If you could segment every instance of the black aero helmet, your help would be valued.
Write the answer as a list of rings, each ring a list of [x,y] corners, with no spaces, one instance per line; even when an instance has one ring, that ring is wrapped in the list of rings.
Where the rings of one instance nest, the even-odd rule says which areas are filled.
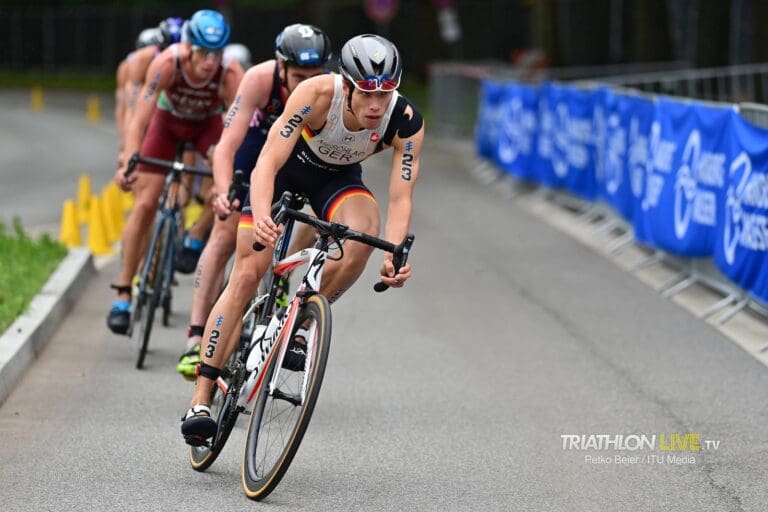
[[[393,43],[381,36],[370,34],[365,34],[352,37],[342,48],[339,59],[339,70],[343,76],[354,83],[357,88],[366,91],[373,91],[377,90],[390,91],[398,88],[402,72],[402,64],[399,52]]]
[[[329,37],[321,30],[315,26],[304,24],[294,24],[284,28],[282,32],[276,37],[275,48],[276,57],[286,64],[301,67],[313,67],[325,65],[331,57],[331,43]]]
[[[141,31],[137,37],[135,44],[135,49],[140,49],[152,45],[160,45],[162,42],[162,35],[157,27],[153,27],[151,28],[147,28]]]
[[[221,13],[212,10],[204,9],[194,13],[190,19],[184,23],[183,34],[183,40],[188,41],[191,45],[197,46],[210,50],[217,50],[222,49],[228,44],[231,31],[229,24],[225,20]]]

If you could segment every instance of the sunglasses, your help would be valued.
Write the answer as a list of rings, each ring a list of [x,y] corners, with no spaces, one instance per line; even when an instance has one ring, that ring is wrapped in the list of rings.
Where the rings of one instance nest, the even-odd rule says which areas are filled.
[[[223,49],[208,49],[195,45],[191,46],[192,51],[200,55],[206,59],[210,57],[217,58],[221,57],[223,53]]]
[[[368,92],[381,91],[387,92],[396,90],[399,85],[399,79],[390,78],[389,75],[377,75],[375,76],[370,76],[360,80],[354,80],[353,82],[356,88],[362,91]]]

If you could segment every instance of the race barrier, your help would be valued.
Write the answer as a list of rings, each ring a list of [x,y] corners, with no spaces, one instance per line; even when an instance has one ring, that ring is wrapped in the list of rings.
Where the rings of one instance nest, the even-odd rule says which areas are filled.
[[[713,261],[720,273],[746,293],[745,303],[754,297],[761,304],[768,304],[768,131],[745,120],[736,104],[702,102],[663,96],[651,96],[598,84],[582,87],[550,82],[538,86],[487,81],[482,83],[475,140],[478,155],[514,177],[568,193],[595,204],[606,205],[631,226],[635,242],[675,258]]]

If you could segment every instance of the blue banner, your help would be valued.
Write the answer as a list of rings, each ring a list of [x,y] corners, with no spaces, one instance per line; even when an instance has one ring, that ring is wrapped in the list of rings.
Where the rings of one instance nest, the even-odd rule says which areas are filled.
[[[504,94],[505,90],[504,85],[489,81],[482,81],[476,128],[475,133],[478,156],[488,159],[494,159],[495,157],[498,137],[500,116],[503,106]]]
[[[729,132],[730,157],[727,164],[726,187],[722,211],[718,212],[717,242],[714,257],[716,264],[726,276],[764,301],[768,301],[768,271],[766,267],[766,251],[768,247],[768,130],[751,125],[738,115],[733,115],[732,128]]]
[[[534,177],[532,167],[538,123],[537,117],[538,99],[539,94],[537,88],[511,83],[506,85],[503,100],[504,104],[500,112],[500,121],[495,158],[498,165],[507,172],[521,179],[530,179]]]
[[[721,201],[724,188],[725,163],[727,158],[729,125],[733,117],[732,108],[718,108],[662,99],[658,100],[650,135],[644,191],[634,223],[638,240],[677,255],[696,257],[711,256],[714,252],[716,235],[715,230],[718,205]]]
[[[593,130],[594,104],[599,94],[593,92],[583,92],[572,88],[550,83],[541,88],[539,99],[539,120],[540,124],[536,155],[533,160],[534,175],[538,181],[553,188],[566,188],[574,194],[587,199],[595,199],[597,192],[594,170],[595,148]]]
[[[648,150],[648,138],[654,114],[654,105],[652,101],[639,96],[620,94],[605,90],[600,104],[596,105],[596,175],[600,197],[610,205],[626,220],[631,222],[634,217],[637,198],[642,196]]]

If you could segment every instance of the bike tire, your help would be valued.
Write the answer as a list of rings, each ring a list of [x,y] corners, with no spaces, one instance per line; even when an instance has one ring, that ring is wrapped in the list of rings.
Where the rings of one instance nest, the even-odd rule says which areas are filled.
[[[248,427],[241,474],[244,491],[250,499],[260,500],[268,496],[277,486],[292,462],[308,426],[317,400],[324,375],[330,346],[331,332],[331,317],[329,303],[324,296],[317,294],[307,299],[297,317],[294,329],[280,344],[286,343],[292,339],[296,329],[309,320],[313,325],[315,335],[307,350],[305,370],[297,372],[281,369],[279,388],[292,390],[282,378],[303,378],[304,372],[308,372],[305,402],[298,406],[268,394],[268,386],[278,364],[282,364],[278,355],[280,346],[273,347],[274,355],[266,367],[263,381],[259,389]],[[279,422],[286,420],[287,428],[273,431],[273,422]],[[278,444],[278,438],[286,442]],[[282,405],[293,406],[293,410]]]
[[[163,273],[164,263],[167,253],[166,247],[167,241],[167,233],[170,227],[167,219],[163,219],[155,247],[150,257],[149,275],[147,279],[147,288],[151,290],[151,293],[145,301],[145,311],[142,319],[136,364],[136,369],[143,369],[154,321],[155,312],[160,304],[161,296],[163,285]]]

